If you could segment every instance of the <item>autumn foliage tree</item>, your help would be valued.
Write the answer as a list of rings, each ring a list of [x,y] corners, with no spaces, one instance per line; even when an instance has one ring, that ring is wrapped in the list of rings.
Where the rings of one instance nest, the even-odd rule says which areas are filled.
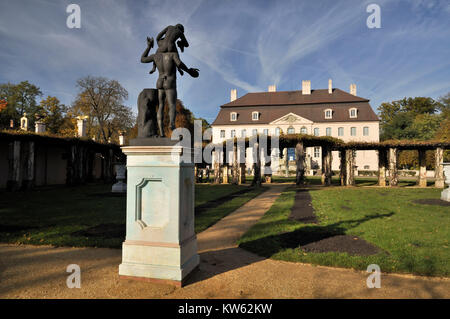
[[[94,77],[88,76],[78,80],[77,85],[79,92],[75,101],[71,109],[71,113],[75,116],[83,115],[88,116],[87,125],[87,135],[105,143],[111,140],[118,141],[119,132],[124,131],[129,131],[135,122],[135,118],[131,109],[123,104],[128,97],[128,92],[118,81],[109,79],[102,77]]]

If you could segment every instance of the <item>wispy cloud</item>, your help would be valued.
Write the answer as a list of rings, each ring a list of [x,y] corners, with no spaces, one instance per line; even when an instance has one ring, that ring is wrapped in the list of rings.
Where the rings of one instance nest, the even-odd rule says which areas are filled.
[[[326,87],[327,79],[331,77],[338,88],[347,89],[351,82],[357,82],[359,94],[370,99],[374,108],[384,101],[409,95],[429,95],[436,97],[450,90],[448,79],[450,67],[447,61],[450,53],[450,11],[448,1],[431,0],[363,1],[297,1],[293,0],[275,1],[245,0],[237,1],[170,0],[126,1],[118,0],[78,1],[82,10],[82,29],[72,31],[65,26],[67,1],[24,0],[0,2],[0,40],[3,44],[0,50],[0,82],[29,80],[41,87],[45,94],[57,95],[68,105],[76,94],[75,80],[89,74],[118,79],[130,93],[129,105],[135,107],[136,98],[141,88],[154,86],[157,76],[148,74],[148,66],[140,64],[139,57],[145,46],[145,36],[155,36],[166,25],[180,23],[184,24],[190,45],[180,57],[189,66],[200,68],[200,77],[196,79],[185,76],[179,78],[179,96],[197,115],[212,119],[217,115],[218,106],[228,101],[230,88],[237,88],[240,95],[250,92],[265,90],[269,84],[276,84],[280,90],[300,88],[301,80],[312,79],[313,88]],[[372,2],[379,4],[382,10],[382,28],[369,30],[365,24],[367,16],[366,5]]]

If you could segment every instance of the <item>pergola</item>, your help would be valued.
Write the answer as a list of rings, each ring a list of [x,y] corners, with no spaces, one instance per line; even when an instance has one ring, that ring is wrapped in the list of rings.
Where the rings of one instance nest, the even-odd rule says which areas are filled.
[[[92,173],[94,157],[96,153],[102,154],[102,178],[106,181],[110,181],[114,179],[113,168],[113,164],[116,159],[124,157],[119,146],[114,144],[106,144],[95,142],[87,138],[65,138],[49,135],[51,134],[37,134],[29,132],[15,131],[4,131],[0,133],[0,143],[4,143],[8,145],[8,183],[7,188],[12,191],[17,190],[22,183],[22,188],[33,188],[36,175],[36,155],[40,150],[44,150],[50,147],[58,147],[65,150],[65,156],[67,160],[66,175],[66,185],[72,185],[81,184],[92,178]]]
[[[443,159],[444,151],[450,149],[450,142],[436,141],[421,141],[401,140],[378,142],[347,142],[331,137],[319,137],[301,134],[278,135],[278,148],[288,170],[287,148],[295,148],[296,172],[296,184],[303,183],[305,167],[305,147],[322,147],[322,185],[331,185],[332,169],[332,151],[340,151],[340,182],[342,186],[348,186],[355,185],[354,173],[355,151],[362,150],[376,150],[379,156],[378,181],[378,186],[398,186],[398,179],[397,160],[399,150],[417,150],[419,155],[419,177],[418,186],[427,187],[426,164],[425,156],[426,151],[434,150],[436,155],[435,174],[435,187],[444,188]],[[245,150],[250,147],[253,149],[253,167],[254,177],[253,184],[261,184],[261,151],[272,154],[271,136],[259,136],[259,142],[263,138],[267,139],[267,145],[262,146],[253,138],[236,138],[223,141],[223,143],[214,145],[212,150],[214,155],[214,183],[229,183],[229,169],[231,165],[231,182],[237,184],[245,182],[245,162],[238,162],[237,153],[245,154]],[[226,158],[230,155],[223,151],[224,148],[232,151],[232,159]],[[271,174],[264,174],[267,182],[271,183]],[[271,166],[270,158],[265,162],[265,166]]]

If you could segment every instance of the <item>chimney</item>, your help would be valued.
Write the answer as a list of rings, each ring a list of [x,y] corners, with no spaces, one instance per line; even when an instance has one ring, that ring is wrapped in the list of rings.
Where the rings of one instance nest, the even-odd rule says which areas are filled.
[[[237,89],[232,89],[231,91],[230,98],[230,102],[232,102],[236,100],[237,98]]]
[[[302,82],[302,95],[310,95],[311,93],[311,81],[309,80],[305,80],[303,81]]]
[[[276,85],[269,85],[268,88],[268,92],[276,92]]]
[[[83,117],[78,117],[77,120],[77,129],[78,127],[77,136],[80,137],[85,137],[86,135],[86,119]]]
[[[357,94],[356,84],[350,84],[350,94],[354,95],[355,97]]]
[[[332,90],[333,92],[332,87],[332,79],[329,79],[328,82],[328,93],[331,94],[332,94]]]

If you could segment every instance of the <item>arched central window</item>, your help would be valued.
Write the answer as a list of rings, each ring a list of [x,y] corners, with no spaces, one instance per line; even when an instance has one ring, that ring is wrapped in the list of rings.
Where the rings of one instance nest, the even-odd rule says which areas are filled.
[[[295,129],[293,127],[289,127],[287,130],[287,134],[294,134],[295,133]]]
[[[307,134],[307,128],[304,126],[303,126],[300,131],[301,134]]]

